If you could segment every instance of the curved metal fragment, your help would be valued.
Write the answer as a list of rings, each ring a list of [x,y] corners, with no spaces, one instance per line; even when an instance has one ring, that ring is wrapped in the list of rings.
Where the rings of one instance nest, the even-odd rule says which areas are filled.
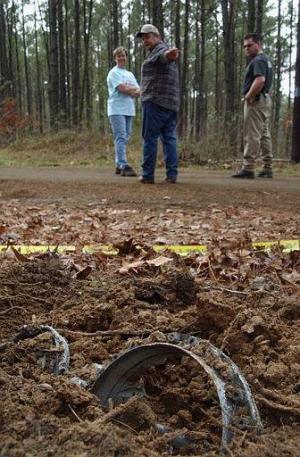
[[[140,378],[144,371],[153,366],[165,363],[166,359],[177,357],[188,356],[197,361],[201,367],[205,370],[214,382],[218,395],[222,413],[223,426],[222,435],[222,444],[225,448],[231,441],[233,437],[233,428],[248,429],[259,431],[263,429],[259,413],[247,382],[234,362],[220,350],[212,345],[209,341],[178,333],[166,334],[167,341],[142,345],[124,352],[103,371],[95,382],[92,390],[99,398],[102,405],[107,406],[111,398],[117,404],[129,398],[130,395],[138,393],[135,388],[136,381]]]
[[[70,355],[69,348],[67,340],[63,337],[52,327],[47,325],[43,325],[35,326],[29,325],[31,326],[24,326],[18,334],[14,336],[13,341],[16,342],[29,338],[32,338],[36,336],[45,332],[50,332],[52,335],[54,343],[56,348],[60,350],[56,358],[53,369],[54,374],[58,375],[66,372],[69,368],[70,359]]]

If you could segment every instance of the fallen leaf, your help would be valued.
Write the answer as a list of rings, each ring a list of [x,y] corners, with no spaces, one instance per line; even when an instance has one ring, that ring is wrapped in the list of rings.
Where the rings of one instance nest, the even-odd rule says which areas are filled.
[[[12,246],[10,246],[11,249],[15,255],[18,260],[22,262],[30,262],[31,260],[29,258],[22,254],[16,249]]]
[[[299,272],[293,270],[291,273],[282,273],[282,278],[290,282],[295,283],[300,283],[300,273],[297,273]]]
[[[162,256],[159,257],[154,259],[148,260],[146,262],[148,265],[161,266],[172,261],[172,259],[168,257]]]
[[[75,274],[75,278],[80,279],[85,279],[92,271],[92,267],[90,266],[86,266]]]
[[[120,268],[119,271],[121,274],[129,272],[129,271],[140,267],[145,265],[147,263],[144,261],[139,260],[128,264],[124,264],[123,267]]]

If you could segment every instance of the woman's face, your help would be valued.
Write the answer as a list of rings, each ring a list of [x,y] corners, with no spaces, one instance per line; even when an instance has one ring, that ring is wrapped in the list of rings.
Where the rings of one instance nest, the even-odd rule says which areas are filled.
[[[127,58],[126,54],[125,52],[121,52],[116,55],[115,60],[118,67],[124,68],[126,64]]]

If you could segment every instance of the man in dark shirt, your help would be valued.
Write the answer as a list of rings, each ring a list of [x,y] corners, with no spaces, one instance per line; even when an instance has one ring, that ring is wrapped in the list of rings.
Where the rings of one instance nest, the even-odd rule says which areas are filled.
[[[166,44],[162,42],[158,29],[151,24],[146,24],[141,29],[136,36],[142,39],[143,45],[149,52],[142,66],[141,87],[141,95],[143,114],[143,121],[142,134],[144,139],[141,183],[150,184],[154,183],[155,166],[157,155],[157,148],[158,138],[162,140],[166,172],[166,182],[171,183],[176,183],[178,162],[176,139],[176,131],[177,113],[179,109],[179,82],[178,67],[176,61],[179,56],[179,50],[176,48],[169,48]]]
[[[269,128],[269,122],[271,111],[271,101],[269,93],[272,83],[272,65],[269,58],[263,53],[261,39],[257,34],[251,33],[244,36],[244,48],[246,56],[250,60],[246,69],[242,90],[244,95],[244,161],[242,169],[232,177],[236,178],[244,178],[253,179],[255,176],[255,162],[260,152],[263,160],[263,169],[258,173],[257,177],[264,178],[273,178],[272,163],[273,158],[271,138]]]

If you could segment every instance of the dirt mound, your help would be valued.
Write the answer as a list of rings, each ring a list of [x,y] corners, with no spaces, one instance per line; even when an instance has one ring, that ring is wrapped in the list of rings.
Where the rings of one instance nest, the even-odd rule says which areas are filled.
[[[49,256],[15,260],[10,257],[6,259],[0,274],[0,307],[1,355],[0,370],[1,406],[0,416],[2,456],[34,456],[125,456],[192,455],[213,456],[219,455],[222,427],[221,411],[216,390],[208,375],[188,357],[169,359],[147,370],[139,380],[144,392],[142,397],[135,396],[126,403],[102,408],[97,397],[90,392],[93,383],[105,364],[120,352],[146,341],[164,341],[165,333],[176,332],[194,335],[206,339],[229,355],[247,379],[259,408],[264,427],[262,435],[258,436],[247,430],[236,431],[230,452],[236,456],[298,456],[300,443],[300,372],[299,293],[300,253],[284,254],[278,249],[268,253],[252,251],[246,239],[236,243],[220,243],[203,256],[191,255],[183,259],[166,251],[167,262],[154,253],[134,252],[113,257],[90,255]],[[24,325],[40,326],[46,324],[52,326],[67,339],[70,351],[70,370],[60,376],[54,376],[51,361],[61,351],[54,344],[52,335],[48,331],[20,340],[14,338]],[[90,265],[91,274],[83,269]],[[87,272],[78,276],[78,270]],[[124,255],[127,263],[124,271]]]

